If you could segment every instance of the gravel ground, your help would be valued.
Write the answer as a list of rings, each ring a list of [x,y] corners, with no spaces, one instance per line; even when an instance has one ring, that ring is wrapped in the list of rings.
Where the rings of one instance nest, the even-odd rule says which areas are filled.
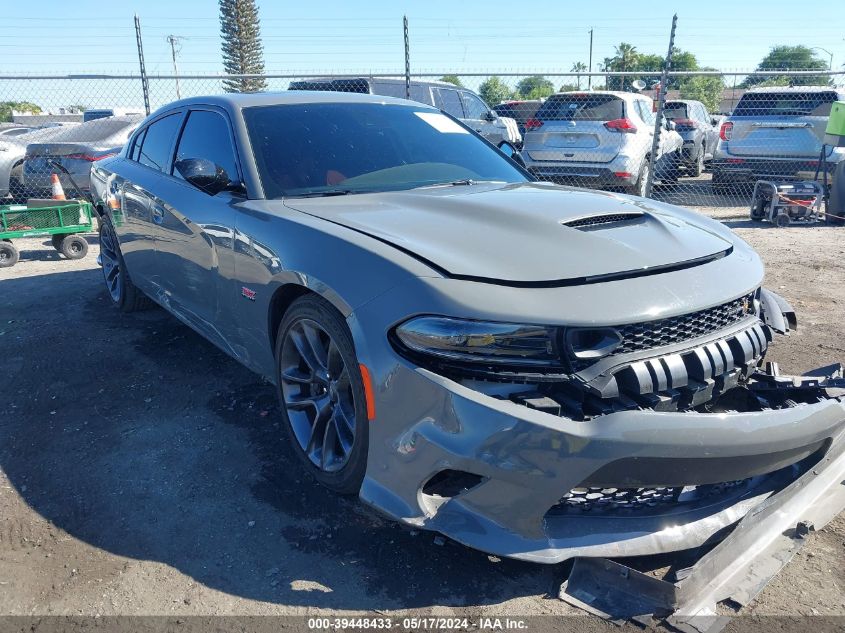
[[[15,268],[0,270],[0,350],[4,367],[0,403],[0,614],[47,615],[333,614],[350,612],[434,614],[577,614],[555,597],[565,569],[497,559],[452,543],[436,545],[432,533],[415,533],[376,517],[353,498],[337,498],[300,475],[293,456],[281,441],[274,390],[160,309],[123,317],[107,303],[96,262],[97,240],[91,236],[89,257],[75,262],[61,259],[44,240],[21,240],[22,260]],[[822,226],[781,229],[749,225],[741,209],[711,211],[759,250],[768,265],[767,284],[794,303],[802,328],[770,350],[786,371],[800,372],[845,358],[844,231]],[[841,516],[819,533],[746,611],[754,614],[845,615],[845,519]],[[606,625],[588,615],[578,620],[583,629],[603,630]]]

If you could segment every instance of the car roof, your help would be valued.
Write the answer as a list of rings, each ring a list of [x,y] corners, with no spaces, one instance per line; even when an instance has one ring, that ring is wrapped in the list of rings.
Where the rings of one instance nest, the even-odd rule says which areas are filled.
[[[294,83],[329,83],[333,81],[347,81],[351,82],[364,81],[373,81],[393,83],[400,83],[404,85],[406,81],[404,77],[373,77],[369,76],[347,77],[330,77],[318,77],[297,79]],[[450,87],[456,89],[473,91],[463,86],[456,86],[454,83],[435,80],[424,81],[420,80],[411,80],[409,84],[420,86]]]
[[[635,99],[652,100],[651,97],[637,93],[622,91],[593,90],[589,91],[578,90],[576,91],[572,91],[558,92],[550,96],[571,95],[590,95],[594,94],[601,95],[608,95],[617,97],[621,99],[631,100]]]
[[[192,97],[173,102],[162,108],[168,110],[178,107],[183,107],[199,105],[214,105],[229,109],[240,109],[259,106],[294,104],[327,103],[363,103],[409,105],[420,108],[434,108],[418,102],[380,95],[347,92],[329,91],[302,91],[291,90],[279,92],[244,93],[229,93],[213,95]]]
[[[777,93],[828,92],[842,92],[842,90],[832,86],[783,86],[779,87],[775,86],[752,88],[747,90],[745,94],[752,93]]]

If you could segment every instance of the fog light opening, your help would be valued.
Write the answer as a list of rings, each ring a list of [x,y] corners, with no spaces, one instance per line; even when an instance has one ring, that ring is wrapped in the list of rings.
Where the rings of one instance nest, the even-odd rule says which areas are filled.
[[[448,469],[440,471],[431,477],[424,485],[421,492],[425,495],[443,498],[453,498],[468,491],[482,483],[486,477],[459,470]]]

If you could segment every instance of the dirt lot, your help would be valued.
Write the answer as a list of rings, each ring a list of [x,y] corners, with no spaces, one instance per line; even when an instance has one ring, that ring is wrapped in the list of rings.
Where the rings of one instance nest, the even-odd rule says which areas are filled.
[[[0,614],[40,615],[53,614],[304,614],[372,611],[423,614],[569,614],[574,610],[555,598],[564,570],[560,569],[492,558],[456,544],[435,545],[433,534],[412,532],[377,518],[354,499],[335,497],[302,476],[280,437],[274,390],[159,309],[123,317],[107,303],[96,262],[97,244],[92,236],[89,258],[75,262],[61,260],[44,240],[22,240],[22,263],[0,273],[0,352],[3,366],[0,405]],[[776,229],[725,218],[726,223],[758,249],[768,264],[767,284],[795,304],[802,327],[798,333],[777,342],[770,355],[788,371],[799,372],[845,358],[845,231],[822,226]],[[841,517],[819,533],[749,609],[756,614],[845,614],[845,518]],[[604,628],[590,618],[581,623]]]

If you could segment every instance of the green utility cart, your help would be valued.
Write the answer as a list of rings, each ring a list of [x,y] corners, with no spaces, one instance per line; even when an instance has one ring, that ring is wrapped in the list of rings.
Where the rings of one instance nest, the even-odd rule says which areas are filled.
[[[29,199],[26,205],[0,205],[0,268],[15,266],[19,258],[19,252],[11,240],[15,238],[51,236],[53,247],[70,259],[80,259],[88,253],[88,242],[78,234],[93,231],[93,209],[91,203],[75,200]]]

